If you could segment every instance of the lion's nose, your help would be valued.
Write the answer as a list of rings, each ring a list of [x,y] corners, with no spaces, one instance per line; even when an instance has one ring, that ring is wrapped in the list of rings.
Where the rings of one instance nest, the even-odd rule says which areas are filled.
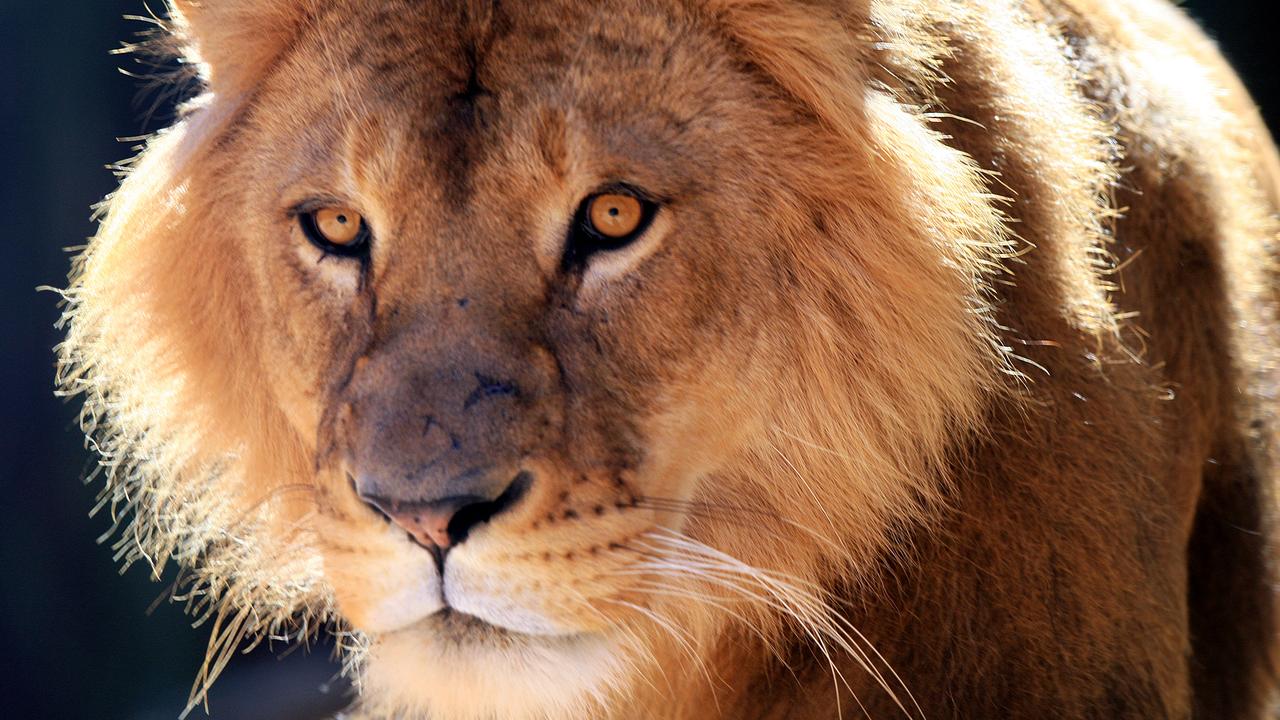
[[[531,481],[531,474],[521,471],[502,492],[493,497],[471,494],[421,500],[406,501],[361,493],[361,498],[403,529],[420,544],[428,548],[447,550],[464,542],[471,530],[513,507],[526,492]]]

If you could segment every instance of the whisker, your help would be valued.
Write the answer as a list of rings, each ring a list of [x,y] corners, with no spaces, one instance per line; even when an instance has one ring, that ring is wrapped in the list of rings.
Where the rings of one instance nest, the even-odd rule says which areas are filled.
[[[722,599],[705,593],[700,593],[689,588],[666,584],[650,580],[638,582],[628,586],[627,590],[639,590],[651,595],[696,601],[712,607],[736,620],[770,649],[779,663],[799,681],[792,667],[781,653],[775,648],[774,644],[754,622],[741,613],[722,602]]]
[[[680,629],[673,623],[651,610],[630,602],[618,599],[608,598],[601,598],[602,601],[628,608],[649,619],[667,631],[670,636],[678,643],[689,657],[697,666],[707,682],[708,686],[713,689],[713,698],[715,683],[710,672],[701,656],[693,645],[694,640],[689,636],[688,632]]]
[[[887,660],[849,620],[833,609],[831,593],[809,581],[782,573],[754,568],[722,552],[674,531],[664,529],[645,534],[645,540],[635,544],[647,559],[620,571],[621,575],[654,573],[699,580],[745,596],[796,621],[834,668],[834,662],[826,645],[827,638],[852,658],[874,679],[907,717],[924,717],[923,711],[905,683]],[[894,683],[902,690],[915,711],[911,712],[893,688]],[[881,664],[887,669],[893,683],[879,670]],[[862,705],[850,687],[850,694]]]
[[[842,645],[886,690],[896,701],[896,697],[882,676],[859,646],[855,639],[840,631],[838,626],[832,627],[821,621],[838,615],[826,603],[785,582],[773,577],[768,573],[737,563],[727,566],[721,563],[709,563],[702,557],[697,557],[698,568],[707,576],[726,582],[731,582],[744,578],[752,580],[768,594],[770,598],[763,598],[757,594],[752,595],[756,598],[800,621],[807,628],[814,623],[822,623],[825,631]],[[805,615],[802,619],[798,614],[803,608]],[[751,572],[743,573],[744,568]]]
[[[829,537],[807,526],[786,517],[776,511],[759,508],[751,508],[698,501],[691,501],[643,496],[637,499],[637,506],[652,509],[681,514],[701,519],[723,521],[729,520],[740,526],[759,527],[758,525],[751,525],[739,518],[734,518],[730,515],[735,512],[745,514],[750,513],[800,531],[829,548],[834,554],[843,555],[846,550]],[[725,515],[719,513],[730,513]]]
[[[763,508],[733,505],[702,500],[685,500],[655,496],[642,495],[636,498],[638,502],[647,503],[658,506],[682,509],[708,511],[715,511],[745,515],[760,516],[776,519],[781,516],[775,511]]]
[[[750,590],[732,582],[732,578],[709,576],[704,573],[693,576],[714,586],[725,588],[756,602],[794,617],[795,613],[783,603]],[[817,633],[809,623],[801,622],[801,626],[825,660],[833,673],[833,682],[845,687],[861,708],[861,702],[843,674],[838,669],[822,635]],[[838,692],[836,699],[838,716],[842,717]],[[687,579],[691,576],[686,573],[673,577],[681,577]],[[791,667],[784,662],[789,671]],[[748,622],[748,628],[753,626]]]

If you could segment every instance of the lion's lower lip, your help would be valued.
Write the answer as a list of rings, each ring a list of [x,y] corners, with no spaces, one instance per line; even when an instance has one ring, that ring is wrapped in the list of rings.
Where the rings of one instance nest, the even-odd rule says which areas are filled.
[[[530,633],[502,626],[485,620],[450,607],[446,607],[423,618],[411,627],[420,630],[424,630],[450,641],[462,643],[511,642],[530,643],[568,641],[582,637],[581,633],[546,634]]]
[[[417,625],[452,641],[486,642],[514,640],[520,638],[532,638],[536,636],[501,626],[447,606],[442,609],[422,619]]]
[[[494,633],[506,635],[519,635],[523,634],[493,624],[474,616],[461,612],[449,607],[445,607],[422,620],[421,623],[432,626],[446,633]]]

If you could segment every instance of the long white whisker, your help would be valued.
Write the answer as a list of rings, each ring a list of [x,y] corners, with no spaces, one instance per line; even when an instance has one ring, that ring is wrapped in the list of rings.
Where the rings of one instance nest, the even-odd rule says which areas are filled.
[[[676,579],[686,579],[675,575],[661,575],[645,574],[649,579],[634,583],[627,589],[643,591],[647,594],[695,601],[714,608],[734,619],[766,645],[772,645],[771,639],[748,617],[724,602],[724,598],[696,590],[686,586],[658,582],[656,578],[666,577]],[[777,653],[777,659],[790,670],[789,666],[781,655]]]
[[[633,566],[629,571],[688,574],[745,595],[794,619],[825,653],[825,649],[817,635],[829,638],[869,673],[905,715],[923,717],[923,711],[905,683],[884,657],[856,627],[833,609],[827,599],[830,593],[803,579],[752,567],[723,552],[669,530],[647,533],[644,539],[654,544],[640,543],[639,547],[661,559],[644,561]],[[916,711],[912,714],[887,679],[880,671],[877,665],[884,665]],[[750,591],[743,583],[755,588],[756,592]]]
[[[619,657],[631,671],[630,677],[638,677],[656,693],[661,693],[640,665],[643,658],[650,666],[657,667],[669,689],[673,687],[665,671],[658,662],[650,645],[629,625],[616,623],[597,607],[581,592],[571,587],[564,588],[579,603],[575,607],[585,609],[601,620],[615,632],[625,637],[627,647],[633,650],[636,657],[624,652]],[[614,690],[619,691],[624,689],[615,685]]]
[[[901,706],[893,690],[888,686],[887,681],[863,649],[860,642],[843,631],[840,626],[831,624],[833,614],[825,604],[814,600],[792,588],[766,577],[741,574],[736,568],[705,564],[698,568],[703,578],[713,580],[791,617],[799,622],[811,639],[820,644],[826,655],[822,637],[813,634],[817,631],[834,640],[860,664],[889,694]],[[768,597],[747,590],[738,582],[743,579],[752,580],[754,585],[767,593]]]
[[[628,608],[637,613],[647,618],[668,631],[671,636],[685,651],[698,667],[712,692],[713,698],[716,698],[715,691],[716,684],[712,677],[710,672],[701,656],[693,645],[693,639],[689,637],[688,633],[653,611],[633,603],[618,599],[606,598],[602,601]],[[715,700],[718,708],[718,699]]]
[[[737,582],[737,577],[707,573],[703,571],[695,573],[682,572],[668,576],[684,579],[696,578],[717,587],[723,587],[760,604],[774,609],[799,621],[803,630],[826,661],[833,674],[833,682],[846,688],[862,708],[861,701],[835,663],[823,635],[817,632],[813,624],[800,618],[792,608],[774,598],[757,593]],[[836,697],[838,717],[843,717],[838,692]],[[677,569],[682,569],[677,565],[672,565]],[[784,663],[790,671],[790,666]]]

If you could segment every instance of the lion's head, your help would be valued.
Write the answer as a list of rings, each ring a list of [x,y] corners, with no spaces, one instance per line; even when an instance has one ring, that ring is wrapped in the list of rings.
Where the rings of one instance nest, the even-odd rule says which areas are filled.
[[[709,683],[708,660],[762,654],[790,624],[840,643],[821,598],[824,586],[851,579],[938,496],[936,466],[972,421],[1003,359],[986,326],[983,284],[1005,237],[971,165],[927,129],[927,119],[881,78],[887,64],[927,77],[928,52],[876,38],[910,32],[911,17],[870,18],[859,4],[714,1],[547,3],[204,0],[174,4],[174,38],[205,86],[175,127],[153,139],[116,194],[69,290],[69,339],[62,351],[65,386],[87,392],[86,421],[111,473],[107,496],[137,512],[125,542],[158,566],[171,557],[195,569],[210,612],[222,614],[221,652],[247,632],[301,631],[331,617],[353,632],[367,711],[375,715],[430,708],[431,718],[578,717],[631,695]],[[710,670],[732,683],[732,664]]]

